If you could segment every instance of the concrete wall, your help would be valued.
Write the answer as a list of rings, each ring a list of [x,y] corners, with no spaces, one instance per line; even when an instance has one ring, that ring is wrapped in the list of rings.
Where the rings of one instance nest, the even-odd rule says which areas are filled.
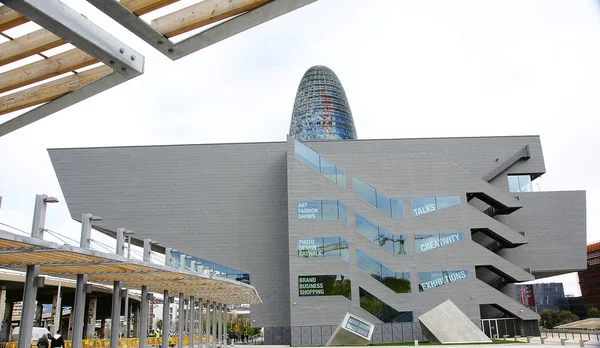
[[[113,231],[120,226],[135,231],[135,238],[149,238],[186,253],[250,272],[251,281],[266,303],[252,307],[252,318],[257,326],[289,326],[289,303],[288,258],[285,251],[288,243],[286,207],[287,203],[285,143],[259,143],[253,144],[197,145],[66,149],[48,150],[73,219],[80,219],[82,213],[90,212],[103,217],[102,227]]]

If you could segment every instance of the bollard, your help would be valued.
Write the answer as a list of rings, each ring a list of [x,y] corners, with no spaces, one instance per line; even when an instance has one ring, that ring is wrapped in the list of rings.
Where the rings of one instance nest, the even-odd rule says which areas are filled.
[[[414,345],[417,346],[419,345],[419,341],[418,340],[414,340]]]
[[[540,343],[543,344],[545,343],[545,338],[544,337],[540,337]]]
[[[515,335],[514,337],[514,341],[517,342],[518,342],[518,338],[522,337],[518,335]]]
[[[531,343],[531,338],[534,336],[527,336],[526,339],[527,339],[527,343]]]
[[[587,340],[585,340],[581,339],[580,341],[579,339],[580,347],[585,347],[585,342],[587,342]]]
[[[567,338],[560,338],[561,346],[565,346],[565,342],[569,339]]]

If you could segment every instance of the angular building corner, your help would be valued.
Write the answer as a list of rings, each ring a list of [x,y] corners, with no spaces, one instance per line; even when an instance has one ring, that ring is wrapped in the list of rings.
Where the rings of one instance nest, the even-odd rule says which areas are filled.
[[[308,69],[300,81],[295,100],[289,134],[294,138],[301,141],[310,140],[344,140],[357,138],[356,131],[348,100],[341,82],[335,73],[327,67],[318,65]]]

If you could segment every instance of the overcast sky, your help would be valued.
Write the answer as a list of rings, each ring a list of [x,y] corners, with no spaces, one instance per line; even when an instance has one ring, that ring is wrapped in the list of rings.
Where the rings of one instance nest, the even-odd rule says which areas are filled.
[[[62,202],[49,207],[46,227],[74,237],[78,237],[80,226],[71,220],[46,149],[57,147],[285,141],[297,86],[304,72],[314,64],[329,66],[339,77],[347,93],[359,139],[511,135],[541,135],[547,173],[537,180],[536,190],[587,190],[587,242],[600,240],[600,194],[597,154],[600,143],[597,118],[600,112],[600,2],[583,0],[557,1],[546,0],[526,1],[322,0],[174,62],[167,59],[84,1],[70,0],[65,2],[146,57],[145,74],[17,131],[0,138],[0,194],[3,198],[0,221],[30,231],[35,193],[44,193],[58,197]],[[579,294],[578,277],[574,274],[551,279],[565,282],[566,294]],[[0,123],[13,116],[0,116]]]

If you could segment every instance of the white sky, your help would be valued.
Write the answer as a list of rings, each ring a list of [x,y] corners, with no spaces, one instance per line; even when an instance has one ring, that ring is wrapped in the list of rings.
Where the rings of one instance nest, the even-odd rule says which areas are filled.
[[[588,242],[600,240],[600,218],[591,212],[600,210],[600,184],[593,178],[599,170],[596,151],[600,146],[597,118],[600,110],[600,2],[579,0],[561,1],[544,0],[480,1],[368,0],[322,0],[174,62],[167,59],[84,1],[62,0],[146,57],[145,74],[135,79],[71,107],[34,124],[0,138],[0,194],[3,198],[0,221],[30,231],[34,194],[44,193],[58,197],[62,202],[49,207],[46,226],[78,239],[79,225],[72,222],[46,150],[50,148],[125,145],[284,141],[287,133],[297,86],[304,72],[312,65],[323,64],[334,70],[345,86],[360,139],[456,136],[541,135],[547,173],[537,181],[541,190],[587,190]],[[580,294],[576,274],[552,279],[565,282],[566,294]],[[1,122],[12,116],[0,116]]]

